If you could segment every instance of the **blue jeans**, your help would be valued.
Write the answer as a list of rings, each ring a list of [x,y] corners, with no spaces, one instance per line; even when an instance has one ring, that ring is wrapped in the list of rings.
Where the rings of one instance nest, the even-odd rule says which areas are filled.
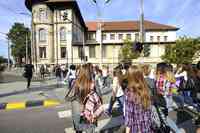
[[[176,133],[182,133],[182,132],[178,127],[176,124],[171,118],[167,117],[166,122],[167,120],[167,123],[172,130]]]
[[[121,113],[123,113],[123,108],[124,100],[124,96],[116,97],[115,97],[113,101],[113,95],[110,100],[110,101],[108,109],[108,113],[112,114],[110,113],[112,113],[112,109],[115,102],[117,101],[119,106],[119,108],[118,108]]]

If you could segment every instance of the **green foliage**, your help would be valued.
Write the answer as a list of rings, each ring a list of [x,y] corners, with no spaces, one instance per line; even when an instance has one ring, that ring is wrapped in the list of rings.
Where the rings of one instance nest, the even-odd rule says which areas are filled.
[[[124,40],[124,44],[121,49],[120,52],[119,56],[121,61],[124,62],[131,62],[133,58],[134,59],[138,59],[136,58],[140,57],[140,53],[138,52],[133,52],[134,43],[129,40]]]
[[[144,44],[144,50],[143,48],[144,57],[148,57],[150,54],[150,44]]]
[[[17,61],[16,62],[23,60],[21,59],[24,58],[26,54],[26,35],[28,35],[28,40],[29,52],[31,48],[30,43],[31,42],[30,39],[30,34],[31,34],[29,29],[24,26],[24,24],[19,23],[15,23],[10,30],[8,34],[9,39],[10,39],[12,44],[11,46],[11,50],[12,56],[16,59],[20,59]],[[22,63],[20,62],[19,62],[20,64]],[[30,52],[29,53],[30,55]]]
[[[163,60],[167,62],[179,65],[180,64],[187,63],[191,63],[198,57],[194,55],[200,51],[200,46],[199,39],[195,39],[184,37],[182,37],[176,41],[176,44],[171,44],[166,46],[165,53],[162,57]]]

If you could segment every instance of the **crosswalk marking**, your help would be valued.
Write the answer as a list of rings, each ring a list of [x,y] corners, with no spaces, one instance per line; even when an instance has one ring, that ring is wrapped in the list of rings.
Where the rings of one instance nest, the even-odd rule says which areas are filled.
[[[59,111],[58,113],[58,117],[62,119],[63,118],[71,117],[72,113],[71,110],[66,110],[64,111]],[[109,104],[103,104],[104,111],[106,109],[107,109]],[[114,108],[117,107],[117,104],[114,104],[113,108],[114,106]]]
[[[72,115],[71,110],[66,110],[68,111],[62,111],[58,112],[59,119],[60,118],[66,118],[71,116]]]

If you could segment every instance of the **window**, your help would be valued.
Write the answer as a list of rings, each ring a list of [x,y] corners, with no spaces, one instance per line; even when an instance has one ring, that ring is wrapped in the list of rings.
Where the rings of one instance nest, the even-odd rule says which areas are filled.
[[[135,33],[135,41],[139,41],[139,33]]]
[[[160,36],[157,36],[157,41],[160,42]]]
[[[95,40],[96,38],[96,34],[94,33],[89,33],[88,35],[88,39],[91,40]]]
[[[83,54],[83,48],[84,47],[80,46],[78,48],[78,56],[81,60],[82,59],[84,55]]]
[[[110,34],[110,40],[115,40],[115,34]]]
[[[46,57],[46,47],[39,47],[39,57],[43,59],[47,58]]]
[[[61,58],[66,58],[66,53],[67,55],[66,51],[66,47],[61,47]]]
[[[89,49],[89,57],[91,58],[95,58],[96,57],[95,46],[90,46]]]
[[[63,26],[60,30],[60,41],[66,41],[66,30]]]
[[[164,41],[167,42],[168,40],[168,36],[164,36]]]
[[[123,38],[123,34],[119,34],[118,36],[118,40],[122,40]]]
[[[46,42],[47,38],[46,31],[45,29],[40,29],[39,32],[39,41],[42,42]]]
[[[39,20],[42,21],[46,20],[47,16],[46,10],[41,8],[39,10]]]
[[[154,41],[154,37],[152,36],[150,36],[150,41],[153,42]]]
[[[106,40],[107,38],[106,34],[103,34],[103,40]]]
[[[102,57],[105,58],[106,58],[107,54],[105,53],[107,52],[106,47],[104,44],[102,47]]]
[[[60,20],[65,21],[69,21],[67,20],[68,18],[68,14],[67,10],[61,10],[60,13]]]
[[[131,40],[131,34],[126,34],[126,38],[130,40]]]

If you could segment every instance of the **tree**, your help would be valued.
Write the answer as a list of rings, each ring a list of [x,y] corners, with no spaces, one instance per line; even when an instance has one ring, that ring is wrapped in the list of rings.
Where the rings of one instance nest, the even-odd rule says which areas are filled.
[[[171,44],[166,46],[165,53],[162,57],[163,60],[169,63],[180,65],[181,64],[187,63],[191,63],[199,56],[196,56],[197,52],[199,52],[200,50],[200,46],[199,39],[195,39],[184,37],[182,37],[176,41],[176,44]]]
[[[125,62],[125,63],[133,61],[131,60],[133,59],[138,59],[136,58],[140,57],[140,52],[138,51],[134,51],[133,48],[135,47],[135,43],[134,43],[129,40],[124,40],[124,44],[121,49],[119,55],[119,59],[120,57],[121,62]]]
[[[8,36],[8,37],[11,41],[12,45],[11,46],[11,51],[13,58],[14,56],[15,61],[19,63],[21,66],[22,62],[22,59],[25,58],[26,54],[26,37],[27,35],[28,43],[28,47],[29,45],[28,50],[29,56],[30,58],[30,52],[31,54],[30,49],[31,49],[29,43],[30,45],[30,32],[29,28],[25,27],[24,24],[19,23],[15,23],[9,31]]]

